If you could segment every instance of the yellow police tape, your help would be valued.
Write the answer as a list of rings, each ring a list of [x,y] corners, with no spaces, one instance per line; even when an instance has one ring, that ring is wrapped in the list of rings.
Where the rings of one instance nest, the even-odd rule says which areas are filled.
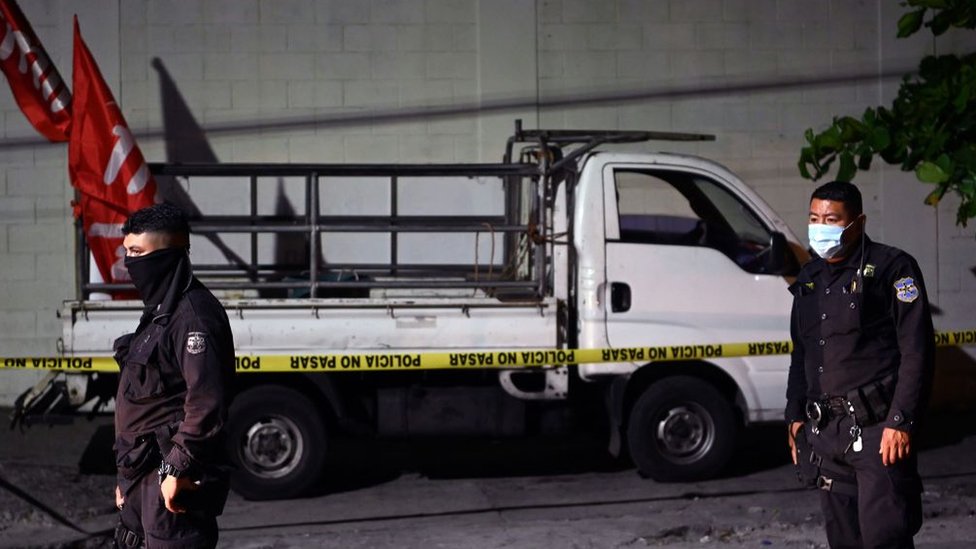
[[[399,352],[275,355],[255,355],[241,354],[236,357],[237,372],[342,372],[430,370],[512,369],[592,363],[674,361],[752,356],[784,355],[792,351],[791,341],[764,341],[760,342],[589,349],[521,349],[442,352]],[[77,372],[118,372],[114,358],[103,356],[62,356],[58,357],[42,357],[0,358],[0,368],[18,370],[59,370]],[[959,346],[976,344],[976,329],[936,333],[935,339],[938,346]]]

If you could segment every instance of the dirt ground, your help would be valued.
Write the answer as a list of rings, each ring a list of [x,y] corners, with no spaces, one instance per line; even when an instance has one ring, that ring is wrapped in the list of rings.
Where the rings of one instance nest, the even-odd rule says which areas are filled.
[[[221,522],[221,546],[250,548],[331,547],[356,548],[396,548],[677,547],[826,547],[815,493],[800,490],[785,457],[780,427],[749,430],[735,463],[725,477],[700,483],[664,484],[640,478],[630,466],[606,457],[601,441],[584,438],[399,442],[337,442],[329,470],[335,471],[318,495],[298,500],[252,503],[232,494]],[[114,526],[113,475],[80,472],[79,461],[104,463],[110,417],[65,425],[35,426],[24,432],[0,430],[0,478],[25,491],[94,536],[75,531],[0,487],[0,547],[111,547],[106,532]],[[953,417],[934,422],[919,458],[925,482],[925,525],[915,540],[918,547],[941,548],[974,547],[976,527],[976,417]]]

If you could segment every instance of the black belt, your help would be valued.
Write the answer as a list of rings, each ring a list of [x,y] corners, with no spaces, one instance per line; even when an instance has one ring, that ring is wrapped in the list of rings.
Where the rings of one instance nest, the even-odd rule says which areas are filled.
[[[826,396],[818,400],[808,400],[805,411],[808,419],[815,422],[818,427],[821,427],[831,420],[839,417],[843,417],[850,414],[850,404],[846,397],[842,396]]]

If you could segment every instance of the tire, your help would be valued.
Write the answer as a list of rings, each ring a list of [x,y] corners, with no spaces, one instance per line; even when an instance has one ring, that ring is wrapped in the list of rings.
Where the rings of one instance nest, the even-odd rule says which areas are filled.
[[[702,480],[716,476],[729,463],[734,451],[738,430],[732,406],[713,386],[697,378],[682,376],[664,378],[648,386],[632,407],[627,428],[628,446],[631,457],[641,474],[662,482]]]
[[[231,487],[244,498],[252,500],[285,499],[299,496],[315,486],[323,476],[327,447],[327,436],[323,415],[310,399],[296,390],[278,386],[252,388],[237,396],[229,410],[228,431],[229,454],[235,468],[231,474]]]

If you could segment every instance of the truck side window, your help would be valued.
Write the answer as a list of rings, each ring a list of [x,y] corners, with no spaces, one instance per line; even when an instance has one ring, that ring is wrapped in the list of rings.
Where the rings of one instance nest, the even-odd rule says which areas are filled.
[[[620,238],[621,242],[710,247],[723,253],[744,270],[753,273],[763,273],[765,268],[764,253],[770,245],[770,232],[749,208],[730,192],[710,179],[686,173],[666,170],[640,171],[623,169],[615,171]]]

